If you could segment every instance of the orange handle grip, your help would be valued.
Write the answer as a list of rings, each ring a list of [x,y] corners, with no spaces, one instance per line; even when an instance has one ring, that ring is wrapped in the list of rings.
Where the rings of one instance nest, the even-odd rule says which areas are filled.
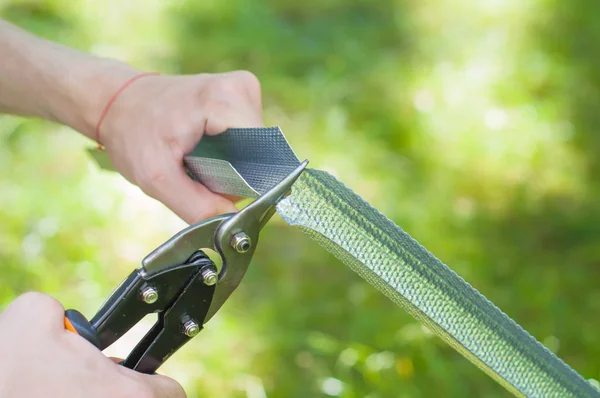
[[[65,328],[68,331],[79,335],[84,338],[98,348],[101,349],[101,345],[99,337],[97,332],[90,322],[78,311],[70,309],[70,310],[65,311],[65,316],[64,320]]]

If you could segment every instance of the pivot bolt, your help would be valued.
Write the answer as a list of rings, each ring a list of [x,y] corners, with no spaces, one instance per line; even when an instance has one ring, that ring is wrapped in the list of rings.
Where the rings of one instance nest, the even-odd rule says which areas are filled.
[[[248,252],[251,248],[251,239],[245,232],[241,232],[236,234],[232,237],[231,246],[239,253],[244,253]]]
[[[216,284],[217,283],[219,278],[217,273],[216,270],[211,267],[206,267],[208,268],[203,269],[201,274],[203,279],[204,284],[208,286],[212,286]]]
[[[195,336],[200,332],[200,328],[198,324],[192,320],[187,320],[183,325],[185,335],[191,338]]]
[[[158,299],[158,292],[152,287],[145,287],[141,292],[141,297],[144,302],[148,304],[151,304],[155,303]]]

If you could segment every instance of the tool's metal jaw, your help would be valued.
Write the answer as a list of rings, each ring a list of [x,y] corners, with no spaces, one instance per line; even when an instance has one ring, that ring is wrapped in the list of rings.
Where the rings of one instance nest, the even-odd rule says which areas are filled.
[[[274,214],[276,203],[289,193],[292,186],[306,168],[309,161],[305,161],[293,172],[273,188],[238,213],[223,222],[216,231],[215,238],[215,247],[221,256],[223,264],[214,298],[206,318],[206,322],[213,316],[238,286],[246,272],[258,243],[260,231]]]
[[[289,193],[293,184],[306,168],[309,161],[305,161],[289,175],[267,192],[239,212],[215,217],[189,227],[175,235],[148,255],[142,262],[145,271],[150,275],[161,270],[178,264],[182,264],[189,259],[190,253],[200,249],[211,249],[216,251],[220,254],[222,261],[222,267],[220,271],[213,303],[205,321],[209,320],[237,287],[245,274],[258,242],[259,234],[261,230],[274,214],[276,204]]]

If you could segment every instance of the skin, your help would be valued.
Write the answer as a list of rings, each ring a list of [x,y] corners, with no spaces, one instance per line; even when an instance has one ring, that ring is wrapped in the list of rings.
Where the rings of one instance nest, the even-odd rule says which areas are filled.
[[[230,73],[175,76],[147,76],[137,80],[121,93],[111,107],[101,126],[99,141],[104,145],[117,170],[146,193],[162,202],[188,223],[194,223],[212,216],[237,210],[231,201],[208,190],[200,184],[191,180],[184,172],[182,159],[200,140],[204,134],[216,135],[231,127],[263,127],[260,85],[257,78],[248,71],[235,71]],[[125,82],[142,72],[118,61],[94,57],[36,37],[0,20],[0,112],[43,118],[69,126],[90,138],[95,139],[95,127],[106,104]]]
[[[215,215],[237,211],[231,199],[216,194],[189,178],[184,172],[182,158],[198,144],[204,134],[216,135],[231,127],[263,127],[260,84],[255,76],[245,70],[227,73],[168,76],[147,76],[137,80],[121,93],[107,114],[100,129],[99,142],[104,145],[116,169],[150,196],[160,201],[188,223],[194,223]],[[52,298],[38,293],[28,293],[15,300],[0,316],[0,397],[151,397],[180,398],[186,395],[176,382],[163,376],[142,375],[117,365],[80,337],[64,331],[62,306]],[[142,72],[119,61],[92,56],[34,36],[0,19],[0,112],[42,118],[66,125],[94,140],[95,127],[108,101],[128,80]],[[31,319],[36,319],[36,328],[31,328]]]
[[[40,293],[26,293],[15,300],[0,316],[0,358],[0,397],[43,397],[138,398],[180,398],[185,397],[184,391],[176,381],[161,375],[145,375],[118,365],[81,337],[65,330],[63,320],[64,308],[57,300]]]

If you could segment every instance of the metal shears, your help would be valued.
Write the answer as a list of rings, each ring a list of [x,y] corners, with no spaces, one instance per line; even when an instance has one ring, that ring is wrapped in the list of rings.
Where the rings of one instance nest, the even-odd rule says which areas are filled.
[[[142,266],[134,270],[113,292],[90,322],[77,310],[67,310],[65,314],[65,326],[67,330],[78,334],[102,350],[110,346],[148,314],[157,312],[158,320],[121,364],[139,372],[152,374],[181,347],[200,332],[204,324],[210,320],[238,286],[246,272],[257,245],[260,231],[273,215],[277,202],[288,194],[292,186],[305,169],[308,162],[305,161],[289,175],[268,191],[237,213],[218,216],[190,226],[182,230],[152,252],[142,262]],[[220,255],[222,262],[220,271],[215,264],[201,249],[212,249]]]

